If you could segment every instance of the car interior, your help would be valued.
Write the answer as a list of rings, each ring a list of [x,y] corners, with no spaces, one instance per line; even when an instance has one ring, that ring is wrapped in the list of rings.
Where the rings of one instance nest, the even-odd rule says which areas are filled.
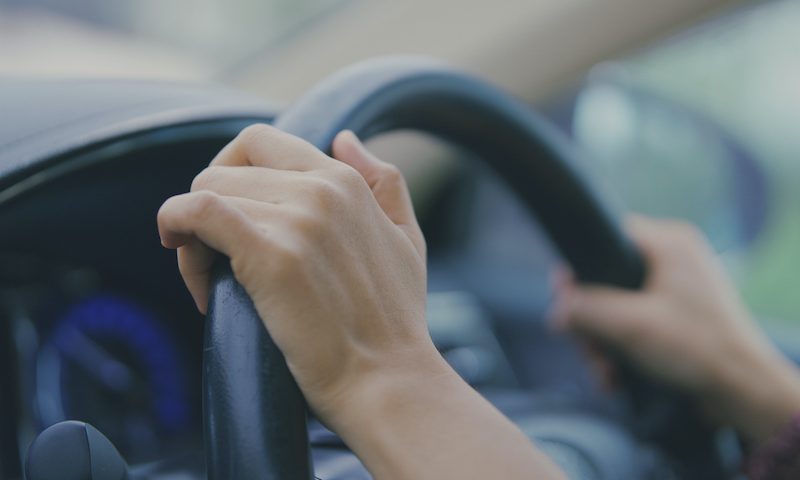
[[[225,279],[217,281],[218,310],[203,318],[183,285],[173,253],[160,245],[155,219],[163,200],[183,192],[220,149],[248,124],[269,123],[301,136],[325,151],[342,126],[361,132],[371,150],[404,171],[428,246],[428,324],[438,350],[456,371],[518,425],[574,479],[736,479],[743,451],[733,430],[702,425],[680,397],[632,375],[626,391],[604,392],[588,367],[578,344],[547,326],[552,270],[567,261],[582,278],[631,287],[641,284],[640,260],[618,225],[629,211],[688,219],[706,233],[762,326],[790,357],[800,360],[800,303],[795,288],[800,260],[800,165],[791,112],[800,108],[797,92],[800,3],[790,0],[760,2],[679,0],[649,4],[629,0],[508,2],[498,5],[472,0],[365,2],[361,0],[205,1],[195,17],[179,25],[194,3],[124,2],[114,7],[100,1],[0,0],[0,479],[57,478],[84,453],[69,441],[74,422],[38,457],[28,447],[46,428],[75,419],[95,428],[106,459],[131,479],[268,478],[367,479],[371,476],[337,436],[307,414],[277,351],[255,347],[276,369],[226,380],[214,375],[218,367],[253,368],[252,359],[208,354],[209,347],[232,341],[213,327],[247,298]],[[267,394],[258,405],[219,401],[212,389],[246,389],[256,385]],[[273,437],[236,428],[244,418],[257,418]],[[243,465],[254,448],[271,452],[252,465]]]

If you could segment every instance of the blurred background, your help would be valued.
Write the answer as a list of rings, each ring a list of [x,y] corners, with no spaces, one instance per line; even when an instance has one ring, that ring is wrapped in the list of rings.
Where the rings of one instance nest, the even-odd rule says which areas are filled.
[[[384,54],[405,53],[434,55],[483,76],[514,92],[556,122],[584,150],[585,166],[624,208],[649,214],[687,218],[703,228],[725,260],[752,309],[772,328],[800,321],[800,128],[800,1],[737,2],[717,0],[677,0],[654,2],[631,0],[507,0],[493,3],[477,0],[406,0],[402,2],[353,0],[0,0],[0,76],[61,78],[110,77],[217,83],[257,94],[279,105],[286,105],[323,76],[360,59]]]

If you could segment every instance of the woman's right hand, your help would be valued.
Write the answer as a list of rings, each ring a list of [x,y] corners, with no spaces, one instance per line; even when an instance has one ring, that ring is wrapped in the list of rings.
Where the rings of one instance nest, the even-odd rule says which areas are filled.
[[[648,278],[643,290],[635,292],[595,285],[579,285],[567,280],[559,287],[552,317],[555,326],[622,352],[644,372],[694,395],[718,420],[732,425],[751,441],[762,441],[777,431],[800,411],[800,373],[770,342],[752,319],[703,236],[693,227],[678,221],[660,221],[636,217],[630,223],[630,232],[648,262]]]
[[[177,249],[180,271],[201,312],[206,312],[209,293],[209,272],[216,256],[213,249],[229,256],[236,279],[244,286],[317,418],[337,432],[377,479],[502,478],[564,479],[555,465],[514,425],[458,376],[439,354],[429,335],[425,317],[426,278],[425,241],[417,222],[406,185],[398,170],[371,155],[351,132],[339,134],[333,144],[334,160],[303,140],[265,125],[247,128],[193,181],[192,192],[167,199],[159,213],[158,224],[164,246]]]

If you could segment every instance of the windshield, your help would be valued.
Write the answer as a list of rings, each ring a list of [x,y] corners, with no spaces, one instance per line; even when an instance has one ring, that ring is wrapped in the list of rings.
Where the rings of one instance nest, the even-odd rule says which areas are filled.
[[[588,149],[628,208],[650,214],[688,218],[703,227],[722,252],[750,307],[764,319],[800,321],[800,297],[797,293],[800,261],[800,138],[797,121],[800,110],[800,1],[786,0],[752,4],[732,14],[701,24],[629,58],[600,65],[589,74],[588,87],[581,93],[576,104],[574,129],[577,141]],[[741,217],[738,235],[747,237],[744,247],[732,248],[731,215]],[[732,190],[728,195],[718,194],[726,184]]]
[[[65,2],[61,0],[0,0],[0,74],[39,76],[104,76],[194,80],[217,78],[256,55],[262,55],[336,8],[347,0],[174,0],[167,2],[156,0],[85,0]]]

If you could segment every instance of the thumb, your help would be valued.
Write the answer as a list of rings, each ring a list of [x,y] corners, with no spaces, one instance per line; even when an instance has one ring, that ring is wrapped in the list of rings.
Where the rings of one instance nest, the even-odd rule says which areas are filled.
[[[573,331],[626,351],[634,344],[638,344],[652,327],[650,320],[652,307],[648,305],[649,299],[640,293],[605,287],[593,287],[570,286],[559,292],[552,315],[554,328]]]
[[[347,130],[338,133],[333,142],[332,149],[334,158],[352,167],[361,174],[366,181],[378,203],[390,220],[414,236],[421,236],[406,183],[400,171],[393,165],[380,160],[367,150],[355,134],[351,131]]]

